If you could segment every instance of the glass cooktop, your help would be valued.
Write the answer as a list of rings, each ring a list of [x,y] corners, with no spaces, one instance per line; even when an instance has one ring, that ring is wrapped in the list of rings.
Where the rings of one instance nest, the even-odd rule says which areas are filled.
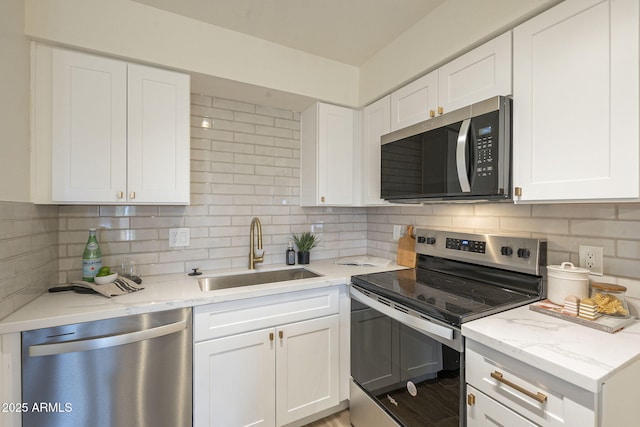
[[[353,276],[352,283],[407,306],[424,315],[438,319],[455,326],[459,326],[464,322],[526,304],[540,299],[537,294],[507,287],[509,280],[504,280],[502,272],[496,271],[498,278],[497,283],[491,283],[467,277],[454,275],[437,271],[416,268],[412,269],[375,273]],[[479,275],[485,278],[486,272]],[[500,285],[501,280],[506,285]]]

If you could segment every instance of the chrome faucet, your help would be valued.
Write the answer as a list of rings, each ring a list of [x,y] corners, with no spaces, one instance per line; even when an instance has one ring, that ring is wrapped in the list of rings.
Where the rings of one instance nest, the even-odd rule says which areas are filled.
[[[264,261],[264,250],[261,256],[257,256],[254,245],[254,229],[257,228],[258,238],[257,245],[258,249],[263,249],[262,236],[262,229],[260,220],[256,217],[254,217],[251,222],[250,229],[250,244],[249,265],[249,269],[255,269],[255,264],[259,263]]]

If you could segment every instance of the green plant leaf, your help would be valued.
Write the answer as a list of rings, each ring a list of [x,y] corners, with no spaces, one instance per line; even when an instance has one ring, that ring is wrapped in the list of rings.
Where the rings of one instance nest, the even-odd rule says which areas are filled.
[[[291,236],[299,252],[307,252],[318,245],[319,241],[319,238],[313,234],[309,232],[304,232],[300,233],[295,233]]]

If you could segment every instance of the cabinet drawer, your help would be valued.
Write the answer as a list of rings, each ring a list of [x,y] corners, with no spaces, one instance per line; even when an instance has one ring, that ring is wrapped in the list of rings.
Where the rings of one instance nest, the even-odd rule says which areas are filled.
[[[467,427],[476,427],[494,425],[499,425],[513,427],[535,427],[535,424],[487,396],[483,393],[467,385]]]
[[[335,314],[339,313],[339,288],[333,287],[261,297],[211,304],[194,308],[194,338],[196,342],[204,340],[226,336],[303,320]]]
[[[472,341],[468,340],[466,350],[466,380],[468,384],[483,392],[508,408],[541,426],[596,426],[596,421],[594,408],[596,396],[592,393],[516,359]]]

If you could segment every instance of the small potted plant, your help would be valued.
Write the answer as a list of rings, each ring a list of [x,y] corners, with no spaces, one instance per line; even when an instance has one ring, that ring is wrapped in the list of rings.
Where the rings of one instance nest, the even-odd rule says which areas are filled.
[[[310,250],[318,245],[319,239],[313,234],[309,232],[304,232],[299,234],[295,233],[292,236],[293,240],[295,244],[298,249],[298,264],[309,264],[310,256]]]

